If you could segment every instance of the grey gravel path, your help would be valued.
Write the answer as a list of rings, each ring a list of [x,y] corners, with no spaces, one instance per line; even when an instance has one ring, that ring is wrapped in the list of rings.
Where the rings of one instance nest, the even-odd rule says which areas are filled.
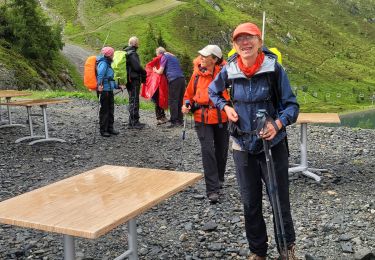
[[[375,249],[375,176],[375,130],[352,129],[340,127],[308,126],[309,145],[308,149],[309,163],[316,168],[329,168],[328,172],[322,173],[323,181],[319,185],[307,177],[292,175],[290,187],[293,214],[297,236],[298,250],[301,256],[309,255],[307,259],[360,259]],[[32,146],[13,143],[18,138],[28,134],[27,128],[16,128],[0,129],[0,201],[10,198],[104,164],[108,164],[176,170],[180,161],[181,129],[168,129],[164,126],[158,127],[152,111],[141,111],[141,121],[147,123],[147,127],[140,131],[126,129],[128,114],[124,105],[115,107],[115,125],[120,132],[120,136],[104,139],[98,136],[92,145],[94,129],[97,120],[97,103],[76,99],[72,103],[48,107],[50,135],[66,139],[66,144],[51,143]],[[248,253],[240,200],[235,177],[233,159],[229,156],[226,179],[220,203],[211,206],[205,197],[205,187],[202,181],[149,210],[138,218],[138,239],[140,259],[246,259]],[[0,259],[62,259],[62,239],[61,235],[5,225],[0,225]],[[126,228],[125,224],[96,240],[77,239],[76,247],[78,259],[112,259],[124,252],[127,246]],[[194,130],[189,125],[184,146],[183,170],[202,173],[199,145]],[[299,158],[299,126],[288,127],[291,154],[290,161],[295,163]],[[264,210],[270,238],[269,260],[276,256],[269,204],[264,198]],[[15,108],[13,115],[17,122],[26,122],[26,111],[22,108]],[[44,128],[40,119],[35,119],[36,133]]]

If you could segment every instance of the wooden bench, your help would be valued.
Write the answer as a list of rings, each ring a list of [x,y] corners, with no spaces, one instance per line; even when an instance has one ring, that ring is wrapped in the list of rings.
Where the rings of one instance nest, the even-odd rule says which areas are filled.
[[[0,128],[19,126],[25,127],[24,126],[26,125],[20,124],[14,124],[12,121],[12,117],[10,107],[6,105],[11,101],[11,98],[16,97],[29,96],[33,94],[30,92],[21,91],[15,90],[0,90],[0,104],[1,102],[1,98],[5,98],[6,100],[6,104],[2,103],[7,106],[8,120],[6,121],[1,119],[1,109],[0,111]],[[1,104],[0,107],[1,108]]]
[[[32,141],[28,144],[31,145],[42,142],[54,141],[61,142],[65,142],[65,140],[57,138],[53,138],[49,137],[48,126],[47,114],[46,110],[48,105],[54,104],[58,104],[70,102],[72,100],[64,99],[37,99],[33,100],[24,100],[5,103],[8,107],[11,106],[22,106],[26,107],[28,115],[28,119],[29,125],[30,135],[25,137],[20,138],[15,141],[16,143],[27,140],[38,139],[36,140]],[[44,136],[38,135],[34,135],[33,127],[32,122],[32,116],[43,116],[44,128]],[[42,115],[36,114],[31,114],[31,108],[34,106],[40,106],[42,110]],[[4,103],[0,103],[1,106]]]
[[[289,173],[301,172],[304,176],[310,177],[319,182],[321,181],[321,177],[311,171],[326,171],[326,169],[309,168],[307,158],[307,123],[316,123],[320,124],[327,123],[340,123],[340,119],[337,113],[300,113],[297,119],[297,123],[301,124],[300,137],[300,149],[301,153],[300,164],[296,166],[289,169]]]
[[[201,179],[202,174],[196,173],[175,172],[164,170],[127,167],[106,165],[83,173],[1,202],[0,207],[0,223],[36,229],[51,232],[64,234],[64,259],[75,259],[74,236],[93,239],[105,234],[123,223],[128,222],[128,241],[129,249],[116,259],[123,259],[127,256],[131,259],[138,259],[137,252],[137,242],[136,217],[152,207]]]

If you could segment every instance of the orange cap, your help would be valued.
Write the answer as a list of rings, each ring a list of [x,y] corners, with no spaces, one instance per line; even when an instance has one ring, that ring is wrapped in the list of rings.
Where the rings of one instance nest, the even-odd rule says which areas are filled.
[[[244,23],[237,26],[233,33],[232,40],[235,40],[236,37],[241,34],[245,34],[256,35],[260,38],[261,38],[261,32],[257,26],[255,24],[251,23]]]

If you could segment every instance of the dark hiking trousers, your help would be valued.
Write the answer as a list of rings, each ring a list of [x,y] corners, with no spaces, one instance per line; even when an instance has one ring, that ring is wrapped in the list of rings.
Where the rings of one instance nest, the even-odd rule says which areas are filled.
[[[207,195],[213,192],[219,192],[220,186],[224,181],[224,175],[226,167],[228,150],[229,139],[229,135],[227,127],[227,123],[223,123],[221,129],[218,124],[203,124],[196,122],[195,128],[201,145],[202,161],[204,170],[204,174],[206,186],[206,191]]]
[[[168,100],[170,111],[170,119],[171,123],[182,123],[183,121],[183,114],[181,110],[182,106],[184,93],[185,89],[185,79],[183,78],[178,78],[168,83]]]
[[[268,175],[266,162],[264,153],[253,155],[243,151],[233,150],[233,156],[236,167],[236,175],[240,190],[242,202],[244,206],[245,224],[246,234],[249,245],[251,251],[259,256],[266,256],[267,250],[267,235],[265,221],[262,212],[262,180],[268,185]],[[276,179],[278,186],[278,192],[283,219],[287,245],[289,245],[295,242],[295,233],[290,208],[288,170],[288,155],[284,139],[271,149],[275,168]]]
[[[158,120],[162,119],[166,117],[164,109],[159,106],[159,89],[157,89],[152,98],[152,102],[153,101],[155,105],[155,109],[156,119]]]
[[[100,96],[100,104],[99,119],[100,131],[101,133],[113,131],[114,117],[114,96],[113,91],[103,91]]]
[[[133,125],[139,122],[139,117],[140,119],[139,112],[139,104],[140,84],[140,79],[132,79],[131,82],[128,82],[127,87],[127,89],[129,97],[129,108],[128,106],[129,112],[129,125]]]

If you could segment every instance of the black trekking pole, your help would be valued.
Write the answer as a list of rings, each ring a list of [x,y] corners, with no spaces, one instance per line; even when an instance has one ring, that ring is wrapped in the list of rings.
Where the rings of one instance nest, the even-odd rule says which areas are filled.
[[[100,100],[101,96],[101,92],[97,91],[96,93],[97,93],[98,102],[97,109],[97,114],[96,112],[97,117],[95,121],[96,122],[94,127],[93,136],[93,140],[92,144],[95,144],[96,140],[97,130],[98,127],[100,133],[100,110],[101,104]]]
[[[187,115],[184,116],[184,121],[182,135],[181,154],[180,152],[180,162],[178,168],[180,168],[180,166],[183,170],[182,165],[183,159],[183,155],[184,141],[186,138],[186,127]],[[186,107],[190,107],[190,102],[188,99],[185,103]]]
[[[273,211],[274,215],[276,230],[276,242],[281,252],[281,255],[285,254],[287,260],[289,259],[288,254],[285,233],[284,224],[282,215],[278,191],[278,185],[276,180],[275,169],[271,151],[270,146],[268,141],[262,138],[265,156],[267,166],[268,178],[268,190]],[[257,134],[259,134],[259,131],[263,129],[263,133],[265,131],[266,127],[267,120],[273,120],[267,113],[265,109],[259,109],[257,113],[258,126],[257,129]]]

